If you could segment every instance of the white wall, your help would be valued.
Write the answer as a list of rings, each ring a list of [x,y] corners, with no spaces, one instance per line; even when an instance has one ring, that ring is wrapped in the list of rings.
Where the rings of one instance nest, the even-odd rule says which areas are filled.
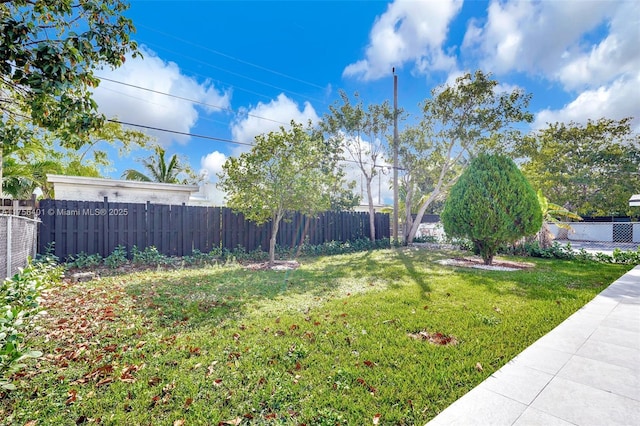
[[[47,175],[49,182],[54,183],[55,198],[63,200],[94,201],[103,201],[106,196],[110,202],[144,203],[148,201],[152,203],[178,205],[188,202],[191,194],[198,191],[198,186],[192,185],[184,185],[107,179],[54,175]]]
[[[613,223],[591,223],[569,223],[572,229],[567,231],[553,224],[549,224],[549,228],[553,235],[557,238],[559,233],[562,234],[566,233],[568,239],[575,241],[613,242]]]

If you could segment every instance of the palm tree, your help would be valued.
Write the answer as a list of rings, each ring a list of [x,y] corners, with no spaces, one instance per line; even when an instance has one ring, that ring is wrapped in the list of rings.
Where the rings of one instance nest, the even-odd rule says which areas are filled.
[[[583,220],[581,216],[559,205],[549,202],[547,198],[543,195],[542,191],[538,190],[537,194],[543,218],[543,224],[541,229],[538,233],[538,240],[542,248],[550,247],[551,233],[548,226],[550,223],[555,225],[562,229],[571,230],[571,226],[569,224],[561,222],[560,218],[578,220]]]
[[[176,154],[172,155],[167,163],[165,157],[165,151],[161,146],[156,146],[154,150],[156,154],[143,160],[142,163],[148,174],[132,169],[128,169],[123,172],[122,177],[127,180],[131,180],[148,182],[171,183],[186,183],[189,179],[180,179],[178,176],[183,172],[190,176],[192,174],[191,169],[187,166],[183,165]]]
[[[3,193],[11,196],[15,199],[29,199],[37,188],[41,188],[43,198],[52,198],[52,188],[47,179],[47,173],[60,173],[61,167],[59,162],[52,160],[33,161],[29,164],[21,163],[13,158],[5,158],[4,167]]]

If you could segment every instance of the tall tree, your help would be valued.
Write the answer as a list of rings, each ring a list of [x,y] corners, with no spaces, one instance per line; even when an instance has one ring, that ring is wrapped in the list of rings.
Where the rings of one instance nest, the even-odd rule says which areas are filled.
[[[129,38],[134,29],[131,21],[121,14],[129,7],[123,0],[7,0],[0,2],[0,180],[2,183],[2,153],[21,141],[33,139],[33,135],[42,129],[54,133],[64,147],[76,149],[87,143],[89,135],[101,127],[104,120],[91,96],[90,89],[97,86],[99,81],[93,73],[102,66],[117,67],[124,63],[126,53],[135,52],[138,46]],[[28,126],[21,125],[27,120]]]
[[[540,190],[556,203],[583,216],[602,216],[636,214],[628,205],[628,199],[640,189],[640,135],[632,131],[630,118],[619,120],[601,118],[597,120],[590,120],[585,124],[571,123],[555,123],[535,133],[518,152],[524,159],[522,170],[535,188]]]
[[[227,193],[227,205],[233,209],[242,213],[249,219],[259,224],[271,221],[271,232],[269,250],[270,265],[275,262],[275,246],[280,222],[288,211],[299,211],[305,214],[312,215],[330,208],[330,190],[335,184],[335,175],[329,172],[335,168],[332,162],[335,154],[319,133],[292,121],[290,130],[281,127],[280,131],[256,136],[254,145],[250,152],[229,158],[223,166],[223,170],[219,177],[218,187]]]
[[[414,239],[410,234],[413,223],[413,214],[417,214],[420,207],[424,204],[431,208],[438,201],[442,201],[446,192],[443,188],[445,181],[449,185],[453,184],[460,172],[459,158],[454,158],[447,162],[444,156],[449,154],[447,145],[442,144],[438,145],[433,137],[429,136],[431,129],[419,125],[407,127],[399,134],[399,161],[401,168],[399,176],[401,191],[399,192],[404,224],[403,231],[403,240],[405,245]],[[426,209],[416,221],[419,225]]]
[[[542,223],[541,209],[536,193],[513,161],[505,156],[481,154],[473,159],[452,188],[441,216],[445,232],[450,236],[467,237],[473,242],[476,250],[482,257],[485,264],[490,265],[497,250],[501,244],[511,243],[525,236],[534,234],[540,230]]]
[[[153,182],[179,184],[184,184],[197,183],[199,179],[192,170],[189,165],[180,159],[177,154],[173,154],[168,161],[165,159],[166,152],[161,146],[155,146],[153,155],[141,161],[147,174],[134,169],[127,169],[122,174],[122,179],[147,182]]]
[[[412,221],[407,217],[407,230],[404,238],[408,242],[413,240],[426,210],[454,184],[470,160],[482,151],[490,152],[494,151],[501,152],[511,148],[521,139],[519,130],[513,126],[518,123],[532,121],[532,116],[526,109],[530,99],[529,95],[518,89],[507,92],[499,92],[497,80],[490,79],[492,75],[477,71],[472,75],[468,73],[456,79],[455,85],[435,88],[432,92],[432,97],[422,103],[423,115],[422,119],[416,130],[406,131],[400,141],[405,146],[401,150],[401,165],[407,174],[404,179],[416,189],[421,186],[429,191],[423,194],[418,207],[416,220]],[[414,190],[408,187],[408,192]]]
[[[126,155],[135,147],[144,147],[151,138],[142,132],[123,128],[119,123],[107,122],[99,129],[90,133],[88,144],[79,151],[62,147],[58,141],[54,139],[52,133],[47,131],[29,132],[31,139],[23,140],[11,146],[7,146],[3,158],[3,166],[4,174],[3,191],[14,198],[30,198],[37,188],[41,189],[43,198],[53,198],[53,186],[48,183],[46,175],[50,173],[77,176],[100,177],[103,170],[108,169],[112,163],[106,151],[99,146],[102,142],[118,148],[119,155]],[[21,122],[22,126],[28,126],[27,122]]]
[[[340,94],[341,100],[330,106],[330,113],[325,115],[320,126],[330,139],[338,142],[342,149],[346,160],[354,162],[362,174],[366,187],[370,224],[370,239],[375,241],[375,219],[374,198],[372,182],[382,164],[382,157],[385,151],[385,147],[388,131],[393,122],[393,112],[388,102],[380,104],[371,104],[365,108],[362,101],[356,92],[355,96],[356,104],[352,103],[347,94],[341,90]]]

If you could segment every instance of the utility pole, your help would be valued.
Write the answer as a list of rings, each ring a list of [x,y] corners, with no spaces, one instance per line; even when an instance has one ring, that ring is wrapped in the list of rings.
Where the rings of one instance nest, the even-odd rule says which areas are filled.
[[[398,147],[399,143],[398,130],[397,83],[397,76],[395,73],[395,66],[392,70],[394,81],[394,125],[393,148],[393,222],[392,229],[393,239],[395,243],[398,243],[398,229],[399,225],[398,218],[398,211],[399,207],[398,196]]]

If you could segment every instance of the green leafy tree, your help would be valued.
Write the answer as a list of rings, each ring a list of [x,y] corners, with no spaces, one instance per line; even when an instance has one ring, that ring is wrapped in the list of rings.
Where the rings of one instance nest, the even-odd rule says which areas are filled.
[[[121,14],[129,7],[123,0],[7,0],[0,3],[0,183],[2,178],[2,153],[25,141],[39,140],[33,136],[42,131],[52,132],[64,147],[76,149],[89,142],[91,133],[101,128],[104,122],[104,116],[98,113],[96,104],[92,98],[91,91],[99,82],[94,73],[102,67],[119,67],[125,60],[125,55],[131,51],[135,55],[137,45],[129,38],[134,29],[131,21]]]
[[[450,236],[469,238],[474,244],[476,250],[482,257],[485,264],[490,265],[500,245],[514,242],[523,237],[534,234],[540,230],[542,223],[542,214],[536,193],[513,161],[505,156],[481,154],[474,158],[453,187],[447,199],[441,217],[445,232]]]
[[[375,220],[374,197],[372,182],[382,164],[382,157],[384,153],[388,130],[393,122],[393,112],[388,102],[380,104],[372,104],[365,108],[362,101],[356,92],[355,97],[356,103],[352,103],[347,94],[341,90],[340,94],[341,100],[330,106],[330,113],[325,115],[319,127],[329,136],[329,140],[341,149],[345,159],[357,165],[364,179],[370,222],[370,239],[375,241]]]
[[[541,190],[537,190],[537,195],[541,210],[543,221],[542,229],[538,232],[538,240],[542,248],[550,247],[551,243],[551,233],[549,229],[549,224],[553,224],[563,229],[570,230],[571,226],[564,221],[571,219],[572,220],[580,221],[584,219],[577,214],[557,204],[551,202],[543,194]]]
[[[173,154],[167,162],[165,157],[166,153],[162,147],[158,146],[154,147],[154,155],[142,160],[146,174],[134,169],[127,169],[122,174],[122,179],[147,182],[153,182],[179,184],[194,184],[201,180],[193,171],[190,166],[180,159],[177,154]]]
[[[107,143],[112,146],[118,146],[119,155],[127,155],[134,146],[144,147],[151,138],[145,134],[138,131],[126,129],[117,123],[108,122],[99,129],[91,133],[88,144],[80,151],[73,149],[64,149],[50,132],[39,132],[31,134],[33,138],[7,147],[3,157],[3,168],[4,172],[3,191],[14,198],[19,199],[30,198],[37,188],[41,189],[43,198],[53,198],[53,186],[47,181],[47,174],[57,174],[77,176],[100,177],[103,169],[108,169],[112,163],[108,156],[106,151],[98,148],[101,143]]]
[[[561,206],[582,216],[602,216],[634,214],[628,204],[629,198],[640,189],[640,135],[632,131],[630,118],[615,120],[602,118],[598,120],[589,120],[586,125],[575,123],[555,123],[535,133],[519,151],[519,155],[525,159],[521,168],[533,186],[541,190],[547,196]]]
[[[521,140],[520,132],[515,124],[532,121],[533,116],[526,110],[531,96],[518,89],[503,93],[497,90],[498,81],[491,79],[491,75],[477,70],[473,75],[469,73],[456,79],[455,84],[434,89],[431,97],[422,104],[423,116],[419,124],[408,128],[400,135],[400,163],[406,188],[405,212],[417,211],[416,221],[412,221],[410,216],[406,214],[405,241],[412,241],[426,211],[445,194],[457,180],[471,159],[480,152],[506,152]],[[413,205],[414,196],[420,193],[418,206]]]
[[[219,177],[218,187],[227,193],[227,205],[233,209],[243,213],[245,217],[259,224],[271,221],[271,232],[269,248],[270,265],[275,262],[275,245],[280,222],[288,211],[298,211],[305,214],[313,215],[330,208],[330,189],[335,185],[334,166],[335,153],[318,132],[314,132],[310,127],[305,128],[300,124],[292,122],[290,131],[282,128],[277,132],[256,136],[254,145],[250,152],[229,158],[223,166],[223,170]]]

